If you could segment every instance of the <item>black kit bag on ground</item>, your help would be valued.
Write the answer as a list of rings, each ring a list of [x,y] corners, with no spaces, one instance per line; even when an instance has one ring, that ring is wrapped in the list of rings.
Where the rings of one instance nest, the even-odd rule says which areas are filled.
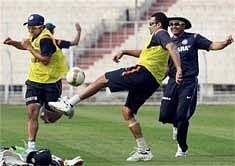
[[[46,149],[41,149],[39,150],[30,152],[27,157],[26,161],[28,162],[26,163],[31,163],[35,165],[36,166],[49,166],[51,164],[52,160],[52,156],[50,150]]]

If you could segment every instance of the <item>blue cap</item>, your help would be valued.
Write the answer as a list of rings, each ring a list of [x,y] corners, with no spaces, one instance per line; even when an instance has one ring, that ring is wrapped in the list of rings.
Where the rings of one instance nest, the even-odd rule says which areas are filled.
[[[45,25],[46,29],[48,29],[52,34],[54,30],[55,27],[56,29],[56,27],[54,24],[50,23],[46,23]]]
[[[44,17],[38,14],[32,14],[28,17],[28,21],[23,24],[24,25],[28,24],[26,25],[30,26],[37,26],[45,24],[44,23]]]

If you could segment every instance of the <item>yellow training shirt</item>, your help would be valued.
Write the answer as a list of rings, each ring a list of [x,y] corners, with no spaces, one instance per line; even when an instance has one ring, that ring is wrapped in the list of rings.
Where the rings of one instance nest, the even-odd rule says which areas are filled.
[[[31,61],[28,78],[31,81],[41,83],[54,83],[61,79],[67,72],[68,70],[68,68],[65,57],[61,49],[57,46],[54,38],[50,32],[46,29],[45,29],[40,33],[41,34],[32,41],[32,37],[30,37],[30,40],[33,48],[38,51],[40,52],[40,40],[46,37],[48,38],[48,37],[52,39],[54,44],[56,48],[56,50],[51,56],[49,64],[45,65],[42,62],[38,61],[31,53]]]
[[[161,85],[163,80],[165,77],[166,72],[168,64],[169,54],[169,52],[160,45],[155,46],[151,46],[149,49],[148,46],[149,46],[153,36],[153,34],[146,42],[142,51],[137,62],[137,64],[145,67],[155,78],[160,85]]]

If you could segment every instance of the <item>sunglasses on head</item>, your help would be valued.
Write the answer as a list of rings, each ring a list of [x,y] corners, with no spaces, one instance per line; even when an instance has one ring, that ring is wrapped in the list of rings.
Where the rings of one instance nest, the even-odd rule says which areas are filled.
[[[176,26],[185,25],[185,23],[179,22],[172,22],[168,25],[172,26]]]

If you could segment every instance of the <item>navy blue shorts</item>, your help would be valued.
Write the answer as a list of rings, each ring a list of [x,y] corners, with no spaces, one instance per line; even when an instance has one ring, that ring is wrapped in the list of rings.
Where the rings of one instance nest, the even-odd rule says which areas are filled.
[[[189,120],[192,115],[194,114],[196,106],[197,100],[197,90],[198,82],[196,77],[194,77],[189,79],[185,78],[181,84],[179,85],[176,83],[174,78],[170,78],[164,90],[164,94],[161,101],[159,120],[159,121],[165,123],[171,123],[175,124],[179,121],[182,121]]]
[[[132,113],[136,114],[140,106],[144,104],[145,101],[156,91],[159,86],[158,82],[156,80],[148,70],[141,66],[137,65],[129,68],[123,68],[113,71],[105,73],[105,77],[109,80],[108,82],[108,86],[112,93],[113,92],[124,91],[128,91],[128,94],[127,99],[125,105],[126,106],[130,109]]]
[[[61,96],[62,90],[62,84],[61,80],[60,80],[55,83],[49,83],[49,84],[33,82],[28,80],[27,79],[26,84],[27,87],[25,97],[26,101],[26,105],[33,103],[37,103],[41,105],[45,104],[46,109],[50,110],[50,108],[47,103],[51,101],[57,101],[60,96]]]

